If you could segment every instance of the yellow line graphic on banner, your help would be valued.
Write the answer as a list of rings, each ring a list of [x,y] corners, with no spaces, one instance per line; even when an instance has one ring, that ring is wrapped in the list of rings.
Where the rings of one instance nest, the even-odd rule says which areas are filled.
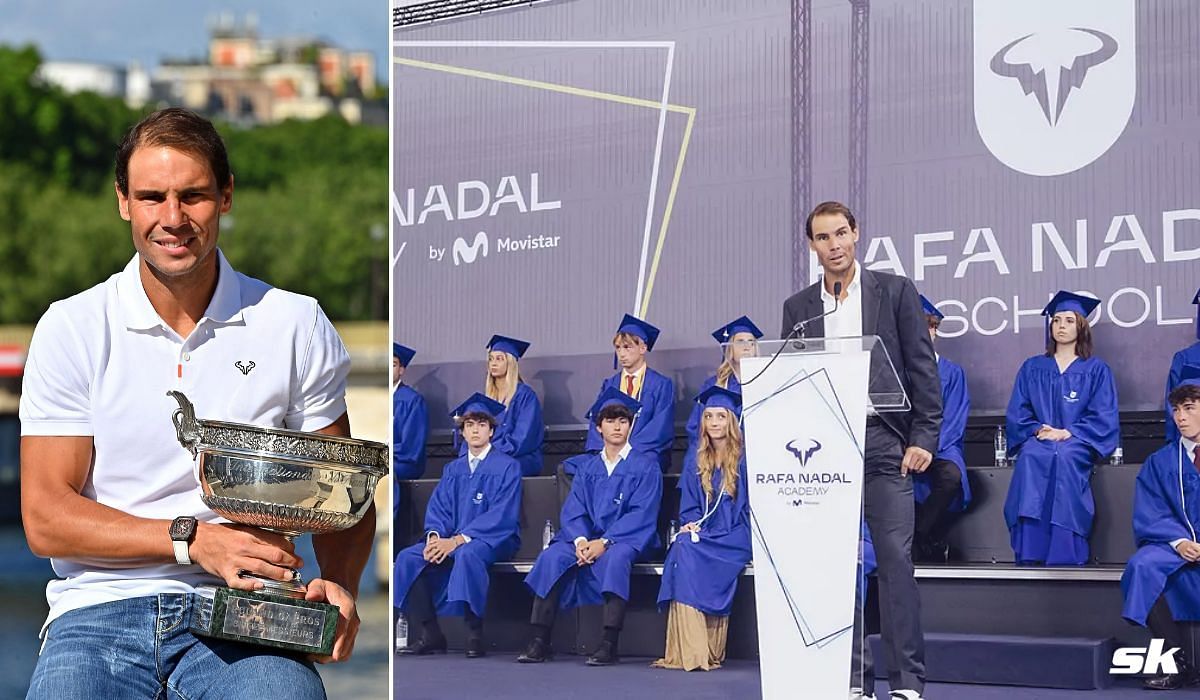
[[[423,61],[409,58],[393,57],[394,63],[415,68],[431,70],[463,76],[487,80],[593,99],[659,110],[663,109],[663,104],[652,100],[529,79],[446,64]],[[689,146],[696,113],[695,108],[667,103],[666,108],[668,112],[686,115],[686,121],[675,168],[665,206],[646,287],[639,308],[639,316],[645,318],[659,266],[684,164]]]

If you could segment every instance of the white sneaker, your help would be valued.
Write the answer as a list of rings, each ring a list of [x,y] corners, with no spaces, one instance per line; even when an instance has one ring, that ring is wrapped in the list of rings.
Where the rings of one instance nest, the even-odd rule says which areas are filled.
[[[890,697],[893,700],[924,700],[918,691],[907,689],[903,689],[899,690],[890,691]]]
[[[875,695],[865,695],[862,689],[858,688],[850,688],[849,700],[875,700]]]

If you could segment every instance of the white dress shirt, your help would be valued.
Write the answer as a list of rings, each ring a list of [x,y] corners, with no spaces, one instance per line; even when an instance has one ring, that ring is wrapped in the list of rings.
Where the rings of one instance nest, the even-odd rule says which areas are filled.
[[[820,288],[823,307],[823,311],[831,314],[824,317],[825,338],[842,337],[858,337],[864,334],[863,324],[861,278],[856,260],[852,265],[852,278],[850,284],[843,290],[846,296],[835,313],[831,313],[835,307],[835,297],[827,289],[822,275]]]

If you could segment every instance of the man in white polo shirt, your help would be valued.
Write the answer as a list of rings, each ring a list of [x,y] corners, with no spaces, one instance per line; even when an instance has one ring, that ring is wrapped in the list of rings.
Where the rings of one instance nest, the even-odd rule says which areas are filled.
[[[310,659],[261,647],[194,636],[188,630],[194,586],[207,583],[252,590],[262,584],[238,577],[239,570],[285,581],[301,562],[284,537],[223,522],[203,504],[191,455],[174,439],[171,388],[188,395],[200,417],[348,436],[344,395],[349,362],[345,347],[315,300],[273,288],[234,271],[217,247],[220,217],[232,208],[233,178],[222,140],[208,121],[186,110],[167,108],[135,124],[118,149],[115,184],[120,216],[130,222],[136,254],[126,267],[103,283],[51,306],[39,322],[30,346],[20,406],[22,515],[29,546],[37,555],[50,557],[58,577],[46,586],[49,607],[42,651],[28,692],[31,698],[168,697],[201,698],[324,698],[324,689]],[[375,518],[370,512],[353,529],[313,538],[322,577],[308,583],[308,600],[326,600],[342,610],[333,655],[321,662],[349,657],[359,625],[354,596],[372,542]]]

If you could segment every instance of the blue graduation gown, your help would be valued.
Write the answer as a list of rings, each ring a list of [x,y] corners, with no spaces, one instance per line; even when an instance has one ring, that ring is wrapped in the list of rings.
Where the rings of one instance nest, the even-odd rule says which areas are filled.
[[[448,573],[436,577],[431,583],[438,612],[442,615],[462,615],[465,603],[478,616],[483,617],[486,605],[490,566],[496,561],[511,557],[519,547],[519,514],[522,494],[520,467],[515,459],[493,448],[471,474],[467,457],[460,457],[447,464],[428,505],[425,518],[425,534],[436,532],[441,538],[464,534],[472,540],[452,552],[453,564]],[[411,585],[428,564],[421,555],[426,544],[424,539],[397,554],[394,569],[394,591],[396,607],[404,608]]]
[[[938,357],[938,367],[942,390],[943,419],[939,439],[938,451],[934,458],[953,462],[959,468],[962,496],[951,503],[949,511],[960,512],[967,508],[971,497],[963,451],[964,434],[970,407],[970,400],[964,373],[959,365],[943,357]],[[931,489],[928,472],[913,475],[913,487],[916,503],[923,503],[929,496]]]
[[[1200,366],[1200,340],[1190,346],[1175,353],[1172,360],[1166,385],[1165,395],[1169,395],[1170,391],[1180,384],[1182,368],[1186,365]],[[1180,434],[1174,422],[1172,409],[1168,401],[1164,398],[1166,413],[1166,439],[1169,444],[1179,443]]]
[[[707,500],[701,484],[694,451],[689,451],[679,483],[681,493],[679,523],[684,524],[699,521],[709,509],[715,509],[701,525],[698,542],[693,542],[689,533],[680,533],[668,550],[658,599],[659,611],[664,611],[672,600],[688,605],[708,615],[727,616],[730,612],[739,577],[752,557],[745,459],[740,462],[736,494],[732,497],[725,494],[717,500],[722,491],[723,470],[717,467],[711,475],[712,498]]]
[[[428,414],[424,398],[411,387],[401,383],[393,392],[393,485],[397,479],[418,479],[423,475],[425,468],[425,447],[428,430]]]
[[[531,387],[521,381],[505,410],[499,416],[499,423],[491,439],[492,447],[517,459],[521,466],[522,476],[537,476],[543,471],[542,451],[545,429],[540,401]],[[462,441],[459,451],[459,456],[466,455],[467,445]]]
[[[1048,564],[1085,564],[1095,507],[1089,479],[1094,461],[1114,451],[1120,440],[1117,394],[1110,368],[1099,358],[1077,359],[1061,374],[1053,357],[1039,355],[1025,360],[1017,375],[1007,412],[1006,434],[1010,453],[1018,455],[1004,511],[1017,561],[1044,561]],[[1033,437],[1043,423],[1068,430],[1073,436],[1063,442],[1041,441]],[[1049,539],[1049,554],[1043,557]]]
[[[591,454],[579,462],[570,491],[560,513],[560,527],[549,547],[539,555],[525,582],[537,597],[545,597],[560,578],[566,577],[561,593],[560,607],[564,609],[603,603],[603,593],[611,593],[628,601],[631,566],[659,544],[656,528],[662,489],[662,473],[655,458],[635,450],[618,463],[610,477],[600,454]],[[592,565],[577,567],[574,542],[577,537],[610,539],[611,543],[606,550]]]
[[[1158,450],[1144,463],[1137,478],[1134,501],[1133,528],[1139,549],[1130,559],[1121,580],[1124,603],[1122,615],[1129,621],[1144,626],[1150,610],[1163,593],[1174,618],[1180,621],[1200,621],[1200,564],[1188,563],[1168,544],[1178,539],[1195,540],[1200,529],[1200,476],[1180,441]]]
[[[674,435],[673,421],[675,398],[675,388],[672,380],[647,367],[639,396],[634,397],[641,402],[642,408],[634,423],[630,439],[633,449],[653,456],[664,473],[670,466],[670,449]],[[589,431],[585,447],[586,451],[597,452],[603,448],[603,439],[593,425]],[[620,383],[622,373],[618,372],[603,382],[597,397],[610,387],[621,390]]]
[[[693,402],[693,407],[686,426],[688,438],[688,453],[695,449],[698,443],[700,423],[705,408],[697,402]],[[726,388],[732,392],[741,394],[741,385],[736,375],[730,375]],[[705,380],[698,394],[715,385],[717,377],[713,375]]]

